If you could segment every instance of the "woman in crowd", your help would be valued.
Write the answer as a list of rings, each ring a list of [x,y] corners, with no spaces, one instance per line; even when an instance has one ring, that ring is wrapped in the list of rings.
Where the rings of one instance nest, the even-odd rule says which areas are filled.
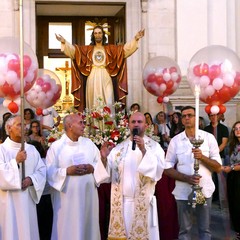
[[[42,136],[41,131],[41,126],[39,121],[37,120],[32,120],[30,124],[27,140],[28,142],[35,141],[40,142],[43,147],[45,148],[46,146],[45,138]]]
[[[230,217],[233,229],[236,233],[236,238],[234,239],[240,239],[240,121],[236,121],[238,122],[235,122],[232,128],[229,139],[229,150],[230,162],[230,166],[224,166],[222,167],[223,171],[227,173],[227,194],[228,198],[229,208]]]
[[[6,131],[5,128],[6,121],[13,115],[9,112],[5,112],[7,113],[4,113],[2,117],[3,121],[2,124],[0,131],[0,143],[3,143],[7,137]]]
[[[144,113],[144,114],[146,121],[147,124],[149,128],[152,128],[153,134],[157,136],[159,132],[158,131],[158,125],[154,123],[151,115],[149,112],[148,112]]]
[[[181,113],[179,112],[175,112],[173,115],[172,125],[170,131],[170,138],[172,138],[176,135],[184,130],[184,127],[182,123],[181,117]]]
[[[25,134],[28,135],[28,132],[30,128],[30,124],[33,119],[35,119],[35,115],[32,109],[30,108],[25,108],[24,111],[24,116],[25,130]]]
[[[204,129],[206,126],[206,124],[204,118],[201,116],[199,116],[199,129],[204,130]]]

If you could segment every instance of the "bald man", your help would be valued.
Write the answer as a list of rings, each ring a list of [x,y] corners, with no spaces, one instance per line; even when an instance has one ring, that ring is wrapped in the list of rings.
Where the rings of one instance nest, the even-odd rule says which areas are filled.
[[[100,240],[98,196],[97,189],[93,175],[95,165],[100,158],[100,153],[96,146],[90,139],[82,137],[85,126],[81,115],[75,114],[71,114],[66,116],[63,121],[65,132],[61,138],[53,143],[47,153],[46,161],[47,167],[48,182],[53,188],[53,226],[51,239],[66,240],[66,239],[77,240],[81,239],[96,240]]]

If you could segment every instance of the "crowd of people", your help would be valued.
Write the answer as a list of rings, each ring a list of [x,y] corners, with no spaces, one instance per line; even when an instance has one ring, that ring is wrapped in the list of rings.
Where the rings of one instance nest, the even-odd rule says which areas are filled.
[[[195,137],[195,108],[190,106],[183,107],[180,111],[167,113],[160,111],[153,119],[149,112],[141,113],[139,104],[135,104],[129,115],[129,123],[130,135],[128,139],[115,146],[108,143],[103,144],[99,150],[90,139],[83,137],[85,125],[83,117],[79,114],[70,114],[64,117],[63,122],[65,133],[47,149],[41,122],[35,116],[31,109],[26,109],[24,116],[26,129],[24,138],[26,142],[23,150],[21,146],[21,119],[19,115],[4,114],[2,126],[5,130],[0,147],[0,199],[4,204],[0,211],[0,239],[85,239],[100,240],[121,238],[122,239],[192,239],[191,232],[192,227],[195,223],[198,229],[199,239],[211,239],[210,216],[212,201],[218,200],[221,208],[221,200],[225,197],[221,186],[226,180],[226,186],[230,217],[233,229],[236,233],[236,239],[240,238],[239,234],[240,210],[238,203],[240,199],[239,189],[240,153],[240,121],[234,124],[228,137],[228,128],[222,124],[219,114],[209,114],[209,125],[199,129],[198,135],[204,140],[200,148],[194,148],[190,140]],[[197,204],[195,210],[190,203],[189,196],[192,191],[192,186],[199,184],[207,204]],[[108,187],[106,191],[109,208],[106,219],[101,218],[101,208],[105,209],[103,202],[101,204],[102,192],[98,190],[105,183]],[[154,134],[160,136],[160,141],[156,142],[145,135],[145,131],[150,125]],[[196,158],[199,162],[199,175],[194,175],[194,165]],[[197,224],[191,220],[194,214]],[[30,229],[24,232],[21,227]],[[23,164],[25,169],[23,174]]]
[[[85,126],[82,114],[70,113],[63,118],[64,134],[48,148],[45,141],[51,129],[58,126],[61,120],[52,107],[46,110],[42,119],[37,119],[31,108],[24,110],[25,133],[22,137],[21,119],[19,115],[4,114],[1,131],[0,158],[0,240],[10,239],[15,240],[67,240],[114,240],[118,239],[165,240],[190,240],[192,225],[197,224],[199,239],[211,240],[210,215],[212,200],[218,200],[221,208],[224,197],[223,185],[226,179],[230,215],[233,229],[236,233],[236,239],[240,239],[240,209],[239,205],[240,165],[240,121],[236,122],[232,127],[229,138],[228,128],[221,123],[224,118],[219,114],[209,114],[210,125],[206,126],[203,118],[199,119],[200,126],[195,126],[195,109],[191,106],[184,106],[181,111],[171,112],[160,111],[154,118],[149,112],[142,113],[139,103],[133,103],[128,116],[129,137],[115,146],[106,141],[99,149],[90,139],[83,136]],[[144,30],[140,30],[130,42],[122,46],[107,45],[104,29],[96,25],[93,29],[90,46],[71,45],[60,35],[56,34],[57,40],[61,42],[62,51],[72,59],[73,70],[72,93],[74,97],[74,105],[80,112],[87,107],[91,109],[100,95],[106,104],[110,106],[116,101],[121,101],[125,107],[127,91],[126,59],[137,50],[139,41],[144,35]],[[195,209],[191,206],[193,186],[199,186],[204,197],[204,204],[197,203]],[[149,127],[160,140],[158,142],[144,134]],[[193,147],[192,140],[200,136],[204,141],[200,147]],[[194,173],[196,160],[199,164],[199,174]],[[199,136],[195,136],[196,128],[199,128]],[[195,214],[197,223],[191,219]],[[21,140],[25,139],[24,148]]]

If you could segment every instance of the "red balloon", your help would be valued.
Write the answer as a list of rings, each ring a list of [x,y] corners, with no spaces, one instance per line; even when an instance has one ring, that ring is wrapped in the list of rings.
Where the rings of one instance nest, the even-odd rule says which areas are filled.
[[[25,55],[24,54],[23,61],[24,68],[28,68],[31,66],[32,62],[32,61],[30,57],[31,56]]]
[[[38,79],[37,77],[36,84],[37,85],[38,85],[42,86],[44,82],[44,81],[40,76]]]
[[[218,92],[220,99],[221,97],[222,102],[224,103],[228,101],[232,98],[231,95],[230,91],[231,93],[230,87],[228,87],[224,85],[219,91],[219,94]]]
[[[161,96],[160,95],[157,99],[158,104],[159,103],[162,103],[163,101],[163,97]]]
[[[10,61],[9,59],[8,65],[8,69],[16,72],[19,72],[20,68],[20,63],[19,59],[11,59]]]
[[[234,84],[230,87],[231,91],[231,96],[232,98],[238,93],[240,89],[240,85],[237,84],[239,83],[234,82]]]
[[[206,75],[208,75],[209,71],[209,67],[208,64],[205,63],[200,65],[200,70],[201,76]]]
[[[147,77],[147,81],[150,82],[155,82],[157,80],[157,76],[155,74],[151,74]]]
[[[8,106],[9,111],[15,114],[16,113],[18,112],[19,108],[17,104],[13,101],[9,103]]]
[[[174,89],[172,88],[168,89],[168,88],[163,92],[164,96],[166,96],[171,95],[174,91]]]
[[[26,68],[24,68],[23,71],[23,77],[27,77],[26,76],[28,72],[28,69]],[[20,70],[19,68],[16,72],[18,77],[20,78],[20,73],[21,75]]]
[[[195,67],[194,65],[193,71],[194,75],[201,77],[199,76],[201,76],[200,71],[200,65],[196,65]]]
[[[178,83],[182,82],[181,81],[181,77],[180,75],[176,81]]]
[[[218,65],[212,65],[209,69],[209,74],[208,75],[210,79],[214,79],[220,75],[221,71],[221,67]]]
[[[43,112],[42,108],[37,108],[36,110],[36,114],[39,116],[43,114]]]
[[[219,108],[219,113],[222,114],[226,112],[226,107],[224,105],[220,105],[218,106]]]
[[[177,72],[177,68],[175,67],[170,67],[169,71],[170,73]]]
[[[42,89],[44,93],[45,91],[45,93],[49,91],[51,88],[51,84],[49,82],[45,82],[44,84],[43,82]]]
[[[52,99],[52,100],[55,104],[60,97],[61,96],[61,92],[56,92],[58,93],[55,93]]]
[[[211,109],[212,105],[207,105],[205,108],[205,112],[208,114],[210,114],[211,113]]]
[[[156,82],[159,86],[163,83],[165,83],[164,79],[163,81],[163,76],[161,75],[156,77]]]
[[[24,87],[24,92],[26,92],[30,90],[34,84],[34,82],[26,82],[25,86]]]
[[[222,99],[218,97],[220,96],[219,95],[217,91],[215,91],[215,92],[212,96],[208,96],[205,101],[207,103],[213,105],[218,105],[223,103]]]
[[[147,89],[146,90],[153,95],[157,96],[157,95],[156,91],[149,86],[145,88]]]
[[[5,82],[4,85],[3,84],[0,88],[5,96],[6,96],[13,99],[20,93],[16,93],[12,85],[9,85],[9,84]]]
[[[172,80],[170,80],[166,82],[167,89],[172,89],[173,85],[174,85],[174,81]]]

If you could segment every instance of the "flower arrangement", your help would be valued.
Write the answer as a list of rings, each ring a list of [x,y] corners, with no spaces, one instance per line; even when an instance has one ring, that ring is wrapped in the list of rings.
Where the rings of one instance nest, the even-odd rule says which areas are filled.
[[[94,108],[90,110],[86,109],[84,115],[86,123],[85,133],[84,136],[90,138],[97,146],[101,146],[104,142],[108,142],[115,145],[123,141],[129,136],[130,132],[128,128],[128,119],[126,115],[124,110],[122,110],[122,105],[120,102],[116,102],[113,107],[117,113],[113,114],[111,109],[102,102],[104,101],[100,98],[98,98],[98,103]]]
[[[106,142],[115,146],[117,144],[127,139],[130,134],[130,130],[128,128],[128,117],[125,112],[123,108],[122,103],[117,102],[113,105],[112,109],[104,104],[102,99],[98,98],[96,106],[93,107],[93,109],[85,109],[82,115],[86,124],[84,133],[84,137],[90,138],[95,144],[99,147]],[[59,131],[55,127],[51,132],[47,139],[49,145],[56,140],[60,138],[64,131]],[[146,130],[145,134],[150,137],[154,140],[159,142],[159,137],[154,135],[153,134],[153,127],[149,126]],[[73,108],[66,110],[65,114],[69,114],[77,111]]]
[[[54,127],[50,132],[50,133],[46,138],[47,146],[49,147],[52,143],[60,138],[64,132],[63,130],[61,131],[59,131],[59,129]]]

